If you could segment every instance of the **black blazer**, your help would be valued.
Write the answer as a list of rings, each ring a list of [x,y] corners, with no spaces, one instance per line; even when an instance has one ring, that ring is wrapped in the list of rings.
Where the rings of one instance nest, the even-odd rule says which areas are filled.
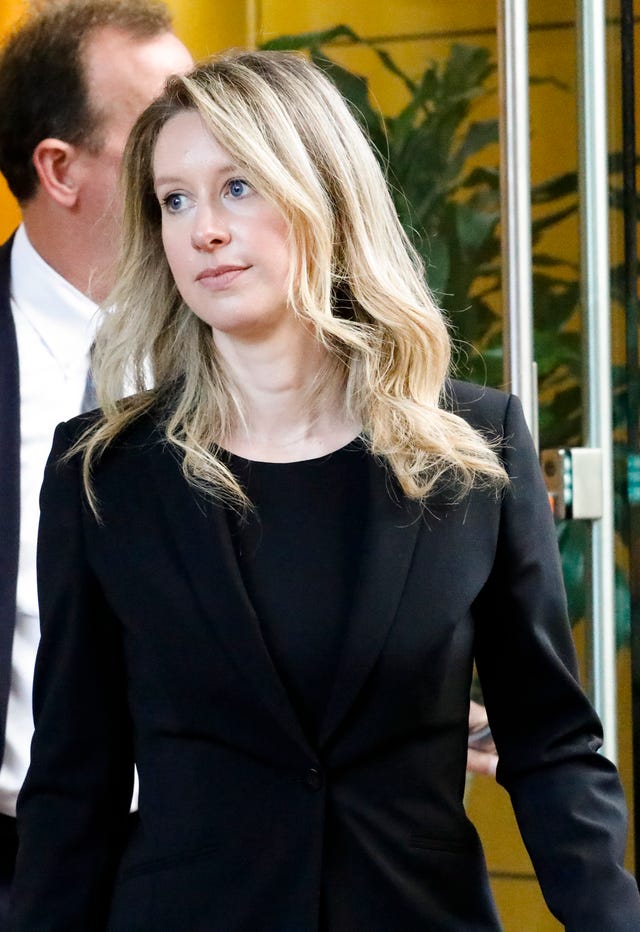
[[[455,383],[456,406],[473,424],[499,437],[512,486],[504,496],[477,489],[455,506],[444,489],[423,508],[403,497],[381,464],[371,458],[369,519],[347,637],[317,746],[310,747],[266,649],[238,570],[223,508],[208,502],[184,481],[177,458],[150,417],[141,417],[102,459],[94,475],[103,523],[97,523],[83,503],[78,462],[57,462],[86,421],[79,417],[58,428],[42,492],[40,575],[42,634],[34,695],[36,728],[31,767],[18,804],[20,842],[11,929],[18,932],[348,932],[362,928],[374,932],[494,932],[499,929],[479,839],[463,808],[470,680],[475,657],[500,757],[498,778],[510,793],[520,827],[550,907],[572,932],[630,932],[640,930],[640,902],[635,880],[621,868],[627,818],[615,767],[598,754],[600,724],[578,685],[552,521],[538,465],[518,401],[497,392]],[[134,758],[140,774],[139,822],[131,836],[124,840]]]
[[[4,748],[5,724],[10,685],[12,648],[16,617],[16,594],[19,548],[20,490],[20,396],[18,347],[10,300],[10,271],[11,239],[0,247],[0,764]]]

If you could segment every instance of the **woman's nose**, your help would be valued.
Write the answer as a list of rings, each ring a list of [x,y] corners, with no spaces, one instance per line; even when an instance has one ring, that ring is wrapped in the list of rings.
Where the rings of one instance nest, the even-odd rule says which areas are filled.
[[[205,251],[214,249],[229,242],[231,237],[228,225],[218,212],[208,210],[196,218],[196,222],[192,231],[191,238],[192,244],[196,249]]]

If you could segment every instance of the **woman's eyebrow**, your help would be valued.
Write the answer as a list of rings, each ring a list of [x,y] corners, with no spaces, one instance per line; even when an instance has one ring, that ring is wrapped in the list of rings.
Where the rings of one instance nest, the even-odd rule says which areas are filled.
[[[154,178],[154,186],[158,186],[168,184],[178,184],[183,182],[183,176],[173,175],[175,176],[161,175]],[[215,169],[215,174],[217,175],[236,174],[242,171],[238,165],[233,163],[230,163]]]

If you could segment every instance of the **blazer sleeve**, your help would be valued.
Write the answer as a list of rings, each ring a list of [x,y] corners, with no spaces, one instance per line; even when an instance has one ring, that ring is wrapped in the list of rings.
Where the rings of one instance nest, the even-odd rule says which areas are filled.
[[[635,879],[623,869],[627,811],[615,766],[598,753],[602,735],[600,722],[579,685],[574,648],[568,618],[554,524],[536,454],[518,400],[512,396],[507,405],[504,423],[504,462],[512,483],[502,501],[496,563],[476,606],[476,660],[488,714],[500,757],[497,778],[510,794],[519,827],[549,908],[570,932],[629,932],[640,929],[640,900]]]
[[[88,559],[83,524],[86,517],[78,458],[65,462],[60,459],[72,443],[63,424],[56,431],[41,493],[41,513],[38,550],[38,577],[41,619],[41,640],[36,663],[33,700],[35,725],[30,767],[18,801],[19,847],[9,926],[13,932],[96,932],[105,928],[114,875],[126,831],[132,789],[133,759],[131,730],[126,699],[126,681],[118,623],[110,609]]]

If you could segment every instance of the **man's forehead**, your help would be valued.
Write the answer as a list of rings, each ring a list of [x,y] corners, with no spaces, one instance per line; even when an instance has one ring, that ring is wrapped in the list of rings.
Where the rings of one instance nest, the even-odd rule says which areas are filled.
[[[148,37],[134,36],[119,28],[107,26],[96,29],[87,42],[84,51],[85,74],[91,103],[99,111],[108,112],[120,107],[141,109],[160,94],[168,75],[189,71],[193,64],[191,57],[186,48],[172,32],[164,32]]]

